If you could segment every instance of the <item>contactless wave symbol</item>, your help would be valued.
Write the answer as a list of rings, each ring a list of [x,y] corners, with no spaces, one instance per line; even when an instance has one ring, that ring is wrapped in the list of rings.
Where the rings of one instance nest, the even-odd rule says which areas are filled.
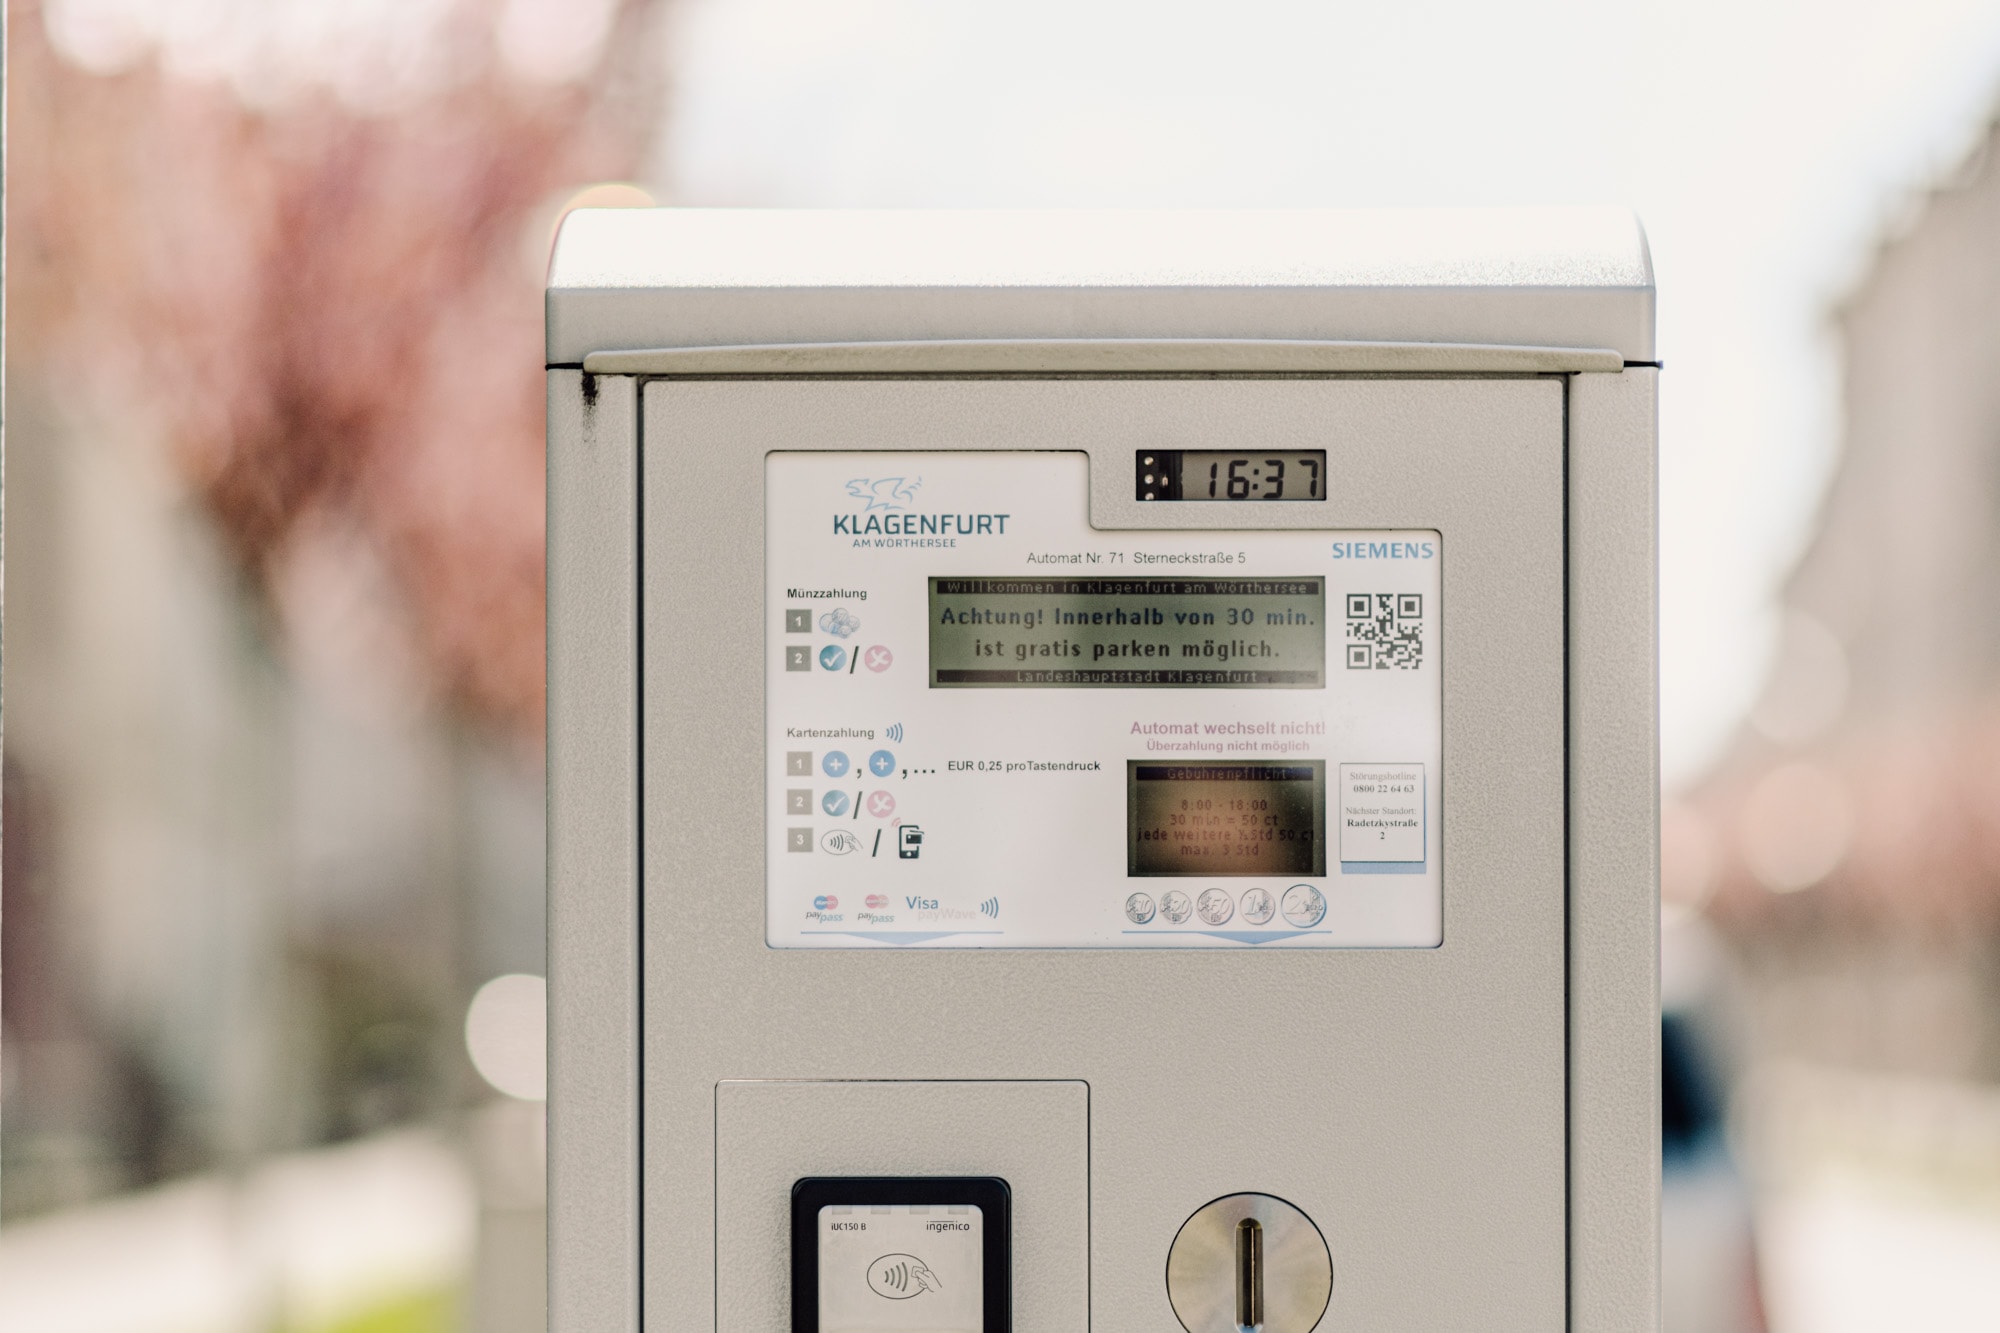
[[[990,918],[998,918],[1000,904],[997,895],[982,902],[977,906],[979,911]]]
[[[922,1260],[912,1255],[897,1253],[883,1256],[872,1262],[868,1271],[868,1285],[877,1295],[896,1300],[908,1299],[927,1291],[941,1290],[941,1283]]]
[[[884,733],[891,742],[900,744],[904,738],[904,729],[901,722],[887,726]]]

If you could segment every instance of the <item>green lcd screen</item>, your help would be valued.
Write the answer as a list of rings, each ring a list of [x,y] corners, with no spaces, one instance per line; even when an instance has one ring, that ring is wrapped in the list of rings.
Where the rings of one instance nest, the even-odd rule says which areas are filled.
[[[1128,761],[1128,875],[1138,877],[1173,876],[1322,876],[1326,874],[1325,762],[1315,761],[1265,764],[1217,762],[1168,763]]]
[[[929,580],[929,682],[932,688],[1191,687],[1321,689],[1325,680],[1325,579],[1317,577],[1259,579],[934,577]]]

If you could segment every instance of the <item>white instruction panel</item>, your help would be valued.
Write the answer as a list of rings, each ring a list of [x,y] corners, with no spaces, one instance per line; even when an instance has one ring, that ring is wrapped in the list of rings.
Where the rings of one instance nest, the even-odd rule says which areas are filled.
[[[1088,456],[1070,452],[774,453],[767,458],[767,942],[774,947],[1435,947],[1441,940],[1441,536],[1433,530],[1095,530],[1088,521]]]

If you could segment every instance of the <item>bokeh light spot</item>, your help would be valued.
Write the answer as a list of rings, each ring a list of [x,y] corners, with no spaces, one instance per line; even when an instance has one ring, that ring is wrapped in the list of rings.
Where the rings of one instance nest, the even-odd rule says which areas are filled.
[[[1791,892],[1816,884],[1832,873],[1846,855],[1852,831],[1852,805],[1843,783],[1817,764],[1797,760],[1772,770],[1753,787],[1741,811],[1740,836],[1744,860],[1759,882],[1774,892]]]
[[[466,1014],[465,1037],[468,1054],[480,1075],[500,1093],[523,1100],[538,1101],[546,1098],[546,986],[543,977],[524,974],[506,974],[487,981],[476,993]]]

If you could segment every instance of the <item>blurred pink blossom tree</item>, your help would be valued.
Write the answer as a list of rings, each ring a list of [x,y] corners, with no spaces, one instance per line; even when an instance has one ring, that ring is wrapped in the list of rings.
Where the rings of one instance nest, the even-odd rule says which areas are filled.
[[[313,617],[295,570],[360,542],[388,572],[406,612],[399,618],[421,688],[530,739],[539,735],[543,704],[543,498],[540,266],[559,201],[583,184],[634,174],[659,108],[655,7],[646,0],[453,0],[380,17],[386,42],[327,70],[238,43],[237,66],[179,73],[169,37],[107,44],[102,31],[118,14],[77,0],[11,0],[8,352],[21,367],[110,413],[144,421],[290,629]],[[415,57],[402,26],[425,25]]]

